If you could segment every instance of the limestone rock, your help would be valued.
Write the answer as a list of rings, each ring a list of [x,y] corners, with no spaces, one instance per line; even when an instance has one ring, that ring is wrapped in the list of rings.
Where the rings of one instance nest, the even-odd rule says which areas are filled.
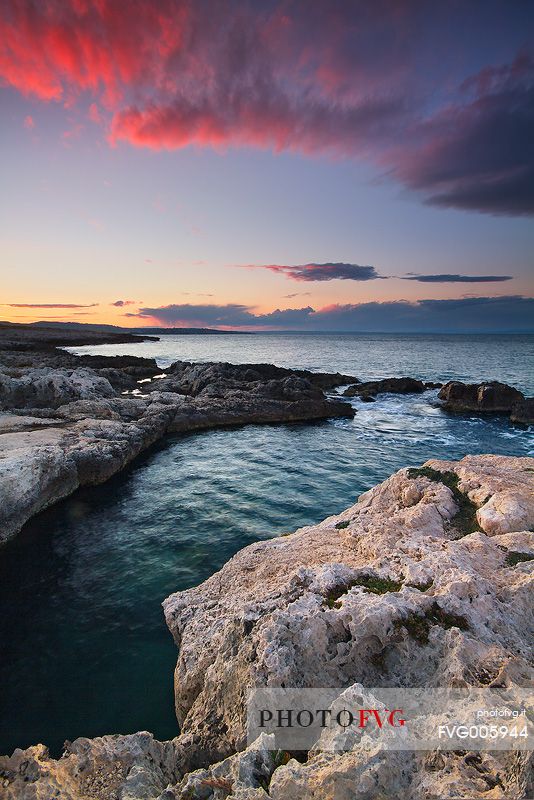
[[[262,735],[253,744],[242,752],[237,753],[220,762],[206,768],[189,772],[178,785],[162,795],[159,799],[172,798],[179,800],[188,800],[192,797],[200,799],[204,798],[229,797],[237,800],[269,798],[269,795],[263,790],[268,786],[275,768],[274,736]]]
[[[46,369],[30,369],[20,377],[10,375],[5,371],[0,371],[0,408],[4,409],[21,408],[36,408],[45,407],[55,409],[62,405],[73,401],[106,397],[113,397],[115,392],[108,380],[95,374],[92,370],[81,368],[72,370]]]
[[[274,772],[269,788],[269,796],[274,800],[311,800],[326,798],[334,800],[394,800],[401,797],[411,800],[440,800],[444,798],[468,800],[483,798],[494,800],[526,800],[530,795],[532,784],[529,779],[531,760],[528,753],[497,753],[433,752],[429,753],[387,752],[376,745],[341,754],[323,753],[311,757],[304,765],[294,760]]]
[[[217,362],[196,363],[181,361],[176,361],[166,370],[173,381],[174,391],[179,391],[185,394],[198,395],[207,388],[216,386],[225,390],[231,388],[243,388],[244,384],[256,385],[274,380],[281,380],[292,376],[296,376],[323,390],[331,390],[340,385],[359,382],[356,377],[337,373],[318,373],[307,370],[291,369],[284,368],[269,364],[233,364]]]
[[[533,527],[534,515],[534,497],[533,482],[534,474],[526,459],[509,457],[505,459],[495,456],[486,456],[481,462],[481,457],[467,455],[460,463],[436,460],[427,462],[432,468],[443,471],[453,469],[460,479],[459,488],[478,506],[476,516],[482,530],[489,535],[502,534],[514,531],[528,530]],[[499,469],[494,468],[498,463]]]
[[[0,465],[0,541],[15,534],[28,519],[51,504],[73,492],[79,485],[75,464],[65,456],[63,445],[66,435],[62,428],[49,427],[28,432],[6,433],[1,436]]]
[[[495,497],[512,496],[526,510],[519,529],[505,533],[476,531],[461,537],[454,523],[458,508],[454,493],[443,483],[423,476],[411,478],[405,469],[360,497],[356,505],[341,514],[287,536],[255,544],[241,551],[218,573],[198,587],[171,596],[163,603],[167,622],[179,648],[175,679],[176,706],[184,737],[190,737],[204,763],[225,758],[244,746],[246,690],[250,686],[347,687],[359,682],[366,686],[450,686],[527,685],[532,676],[529,660],[532,619],[530,604],[532,562],[514,564],[506,558],[511,552],[533,552],[534,536],[525,529],[533,526],[534,459],[474,455],[459,462],[428,462],[428,468],[452,471],[458,476],[460,491],[479,497],[483,508]],[[415,763],[379,753],[360,763],[354,754],[339,756],[316,755],[308,764],[282,767],[274,773],[271,797],[320,797],[318,786],[323,785],[324,796],[347,798],[356,778],[372,788],[376,769],[385,772],[380,779],[384,798],[395,797],[394,774],[402,767],[412,787],[435,781],[422,762]],[[478,776],[470,782],[474,797],[482,796],[484,781]],[[512,781],[511,762],[505,764],[506,779]],[[427,797],[416,789],[406,797]],[[526,765],[521,766],[521,781],[525,776]],[[285,771],[294,775],[281,781]]]
[[[76,740],[59,760],[50,759],[42,744],[0,759],[0,793],[8,800],[41,800],[57,797],[67,800],[222,800],[378,800],[439,800],[443,797],[494,800],[525,800],[533,794],[531,755],[525,752],[386,752],[381,742],[364,736],[359,747],[351,752],[323,752],[315,747],[300,760],[274,757],[267,735],[245,748],[245,701],[248,688],[266,686],[325,687],[389,686],[442,687],[530,686],[534,674],[529,662],[534,624],[531,612],[534,547],[533,522],[534,459],[471,455],[458,462],[429,461],[422,470],[402,470],[361,496],[352,508],[293,534],[253,544],[237,554],[220,571],[198,587],[172,595],[163,603],[167,622],[179,648],[175,679],[176,706],[183,732],[172,742],[157,742],[147,733]],[[484,529],[463,535],[458,523],[459,493],[481,511],[494,508],[494,515],[480,518]],[[176,412],[172,394],[163,392],[154,399],[155,415]],[[102,437],[113,420],[98,420]],[[523,511],[514,516],[512,502]]]
[[[165,787],[177,781],[180,776],[181,755],[179,746],[172,742],[158,742],[150,733],[142,732],[137,734],[106,736],[93,739],[79,738],[72,743],[67,743],[63,757],[57,760],[50,758],[46,747],[39,745],[24,750],[16,749],[11,757],[0,757],[0,797],[4,800],[97,800],[149,800],[158,796]]]

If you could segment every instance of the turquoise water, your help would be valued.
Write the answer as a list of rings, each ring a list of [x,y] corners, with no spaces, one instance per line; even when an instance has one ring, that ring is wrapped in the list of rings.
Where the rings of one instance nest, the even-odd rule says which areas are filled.
[[[78,736],[149,729],[162,739],[178,733],[173,713],[172,675],[177,652],[164,624],[160,603],[171,592],[197,584],[218,569],[236,551],[247,544],[317,521],[352,504],[360,493],[402,466],[418,464],[431,457],[459,458],[468,452],[534,455],[533,434],[500,418],[482,419],[446,415],[435,406],[435,391],[416,396],[384,396],[372,405],[355,400],[356,419],[297,425],[255,426],[171,438],[143,456],[128,471],[100,487],[83,490],[30,522],[20,536],[0,551],[0,753],[41,741],[59,754],[63,741]],[[284,363],[293,356],[296,365],[353,371],[365,377],[406,374],[433,379],[450,375],[499,377],[528,390],[532,380],[531,337],[481,337],[475,352],[462,344],[461,352],[472,352],[472,364],[457,365],[458,339],[435,340],[431,364],[428,345],[407,336],[393,344],[384,336],[380,355],[377,337],[367,337],[366,352],[348,357],[346,337],[285,337],[192,337],[163,343],[158,359],[203,358]]]

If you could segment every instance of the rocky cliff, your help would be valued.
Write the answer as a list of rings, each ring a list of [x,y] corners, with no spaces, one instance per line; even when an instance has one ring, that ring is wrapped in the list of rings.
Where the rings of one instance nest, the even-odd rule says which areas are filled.
[[[79,740],[67,746],[63,758],[53,761],[41,745],[0,760],[3,797],[12,800],[60,797],[69,800],[178,800],[230,798],[237,800],[387,800],[402,797],[412,800],[464,799],[519,800],[534,794],[528,752],[389,752],[376,740],[348,752],[276,753],[266,735],[245,749],[245,698],[249,687],[282,686],[503,687],[532,685],[532,561],[534,557],[534,459],[471,455],[458,462],[429,461],[423,468],[403,469],[359,498],[353,507],[316,525],[244,549],[201,586],[171,596],[164,602],[165,618],[179,648],[174,690],[182,734],[172,742],[158,743],[147,733]]]

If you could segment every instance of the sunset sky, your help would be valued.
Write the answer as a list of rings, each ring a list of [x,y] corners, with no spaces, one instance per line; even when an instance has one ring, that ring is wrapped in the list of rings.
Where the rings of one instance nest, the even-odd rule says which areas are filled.
[[[149,0],[4,0],[0,6],[0,126],[1,148],[0,235],[2,254],[0,320],[66,320],[134,326],[172,325],[254,329],[359,330],[533,330],[534,184],[534,4],[528,0],[426,2],[422,0],[276,0],[270,1]]]

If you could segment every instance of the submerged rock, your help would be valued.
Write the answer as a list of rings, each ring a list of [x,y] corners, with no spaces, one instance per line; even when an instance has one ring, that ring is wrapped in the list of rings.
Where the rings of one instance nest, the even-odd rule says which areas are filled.
[[[442,387],[443,385],[444,384],[440,382],[426,381],[424,385],[426,389],[437,389]]]
[[[0,780],[6,800],[26,800],[49,797],[136,800],[232,800],[395,800],[401,796],[410,800],[450,797],[520,800],[532,796],[531,755],[527,752],[387,752],[380,740],[365,740],[354,751],[299,753],[275,753],[265,734],[246,749],[245,714],[247,691],[254,687],[448,687],[529,686],[534,675],[529,662],[534,623],[531,615],[534,507],[534,459],[470,455],[458,462],[430,461],[422,468],[400,470],[383,483],[364,493],[353,507],[314,526],[305,527],[291,535],[255,543],[241,551],[202,585],[170,596],[164,603],[166,620],[179,649],[175,678],[176,711],[183,730],[173,742],[158,743],[147,733],[76,740],[58,761],[49,758],[42,744],[0,759]],[[479,527],[465,535],[465,502]]]

